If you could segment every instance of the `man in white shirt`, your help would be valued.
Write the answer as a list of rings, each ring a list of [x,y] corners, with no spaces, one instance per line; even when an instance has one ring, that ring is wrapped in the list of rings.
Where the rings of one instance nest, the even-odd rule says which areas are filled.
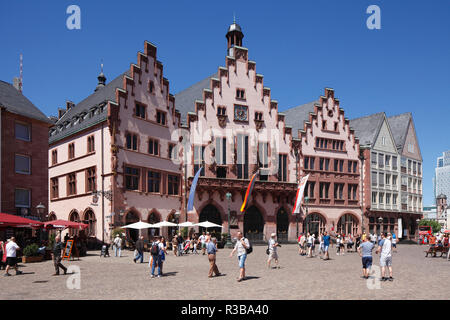
[[[22,272],[18,270],[17,265],[17,260],[16,255],[17,255],[16,251],[21,248],[16,244],[16,238],[12,237],[5,247],[7,255],[6,264],[7,264],[5,276],[12,276],[9,274],[9,270],[12,266],[16,271],[16,275],[22,274]]]
[[[244,238],[242,233],[240,230],[237,235],[237,241],[235,247],[230,254],[230,259],[237,250],[238,262],[239,260],[240,275],[237,281],[240,282],[245,279],[245,261],[247,257],[247,250],[250,246],[248,239]]]
[[[381,236],[381,240],[378,247],[377,252],[378,253],[382,252],[381,253],[380,257],[381,277],[382,275],[381,281],[387,281],[385,280],[393,281],[393,277],[392,276],[393,272],[392,267],[392,246],[391,237],[393,236],[389,232],[387,237],[385,237],[383,233]],[[389,270],[389,279],[387,276],[386,268],[390,269]]]
[[[280,246],[278,242],[277,243],[275,239],[276,235],[275,233],[272,233],[268,243],[269,255],[267,263],[268,268],[270,269],[270,265],[272,260],[275,260],[275,264],[276,264],[275,268],[280,268],[279,263],[277,251],[277,247]]]
[[[200,234],[199,240],[201,244],[202,252],[203,255],[205,255],[206,247],[206,238],[207,238],[205,234],[205,232],[203,232],[201,236]]]
[[[114,251],[116,258],[118,252],[118,256],[121,257],[122,239],[119,235],[120,234],[117,234],[115,239],[114,240]]]

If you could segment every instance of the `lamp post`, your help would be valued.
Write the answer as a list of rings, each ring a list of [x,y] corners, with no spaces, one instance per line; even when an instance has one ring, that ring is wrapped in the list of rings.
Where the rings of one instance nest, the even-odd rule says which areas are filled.
[[[177,226],[179,223],[180,215],[181,215],[180,211],[176,211],[174,214]],[[178,231],[180,230],[178,226]]]
[[[43,215],[45,211],[46,207],[40,202],[36,207],[36,210],[39,216],[42,218]]]
[[[226,197],[228,201],[228,230],[226,242],[225,247],[228,248],[232,248],[233,246],[232,241],[231,243],[230,224],[230,204],[231,198],[232,196],[230,192],[227,192],[226,195]]]
[[[383,221],[383,218],[380,216],[378,219],[379,224],[380,226],[380,230],[379,234],[381,234],[381,225]]]
[[[308,206],[309,198],[307,195],[304,199],[305,215],[305,220],[308,213]],[[298,240],[299,228],[299,216],[297,213],[296,217],[297,223],[297,238]],[[303,233],[305,233],[305,230],[303,230]]]

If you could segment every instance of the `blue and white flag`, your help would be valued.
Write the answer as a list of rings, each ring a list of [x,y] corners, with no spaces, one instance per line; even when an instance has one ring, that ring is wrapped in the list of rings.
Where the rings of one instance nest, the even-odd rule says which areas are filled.
[[[191,186],[190,191],[187,208],[187,212],[191,212],[193,209],[195,194],[195,192],[199,176],[200,176],[201,171],[203,168],[204,167],[200,167],[200,168],[197,172],[193,180],[193,182]]]

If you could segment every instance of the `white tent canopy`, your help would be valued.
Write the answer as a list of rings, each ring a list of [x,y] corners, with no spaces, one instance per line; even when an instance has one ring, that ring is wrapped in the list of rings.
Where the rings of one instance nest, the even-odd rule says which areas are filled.
[[[197,226],[207,228],[211,228],[216,227],[220,228],[223,226],[221,225],[215,224],[211,222],[207,221],[203,221],[205,222],[202,222],[194,224],[194,226]]]
[[[163,222],[159,222],[153,225],[152,224],[152,228],[170,227],[177,227],[177,224],[171,222],[165,221],[161,221]]]
[[[150,228],[154,228],[154,225],[150,224],[140,221],[139,222],[133,223],[129,225],[123,226],[122,228],[138,229],[138,230]]]

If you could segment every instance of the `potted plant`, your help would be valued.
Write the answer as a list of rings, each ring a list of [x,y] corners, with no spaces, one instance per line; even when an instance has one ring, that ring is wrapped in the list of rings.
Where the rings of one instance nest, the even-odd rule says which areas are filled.
[[[22,263],[25,263],[40,262],[43,260],[43,256],[38,254],[38,249],[39,249],[37,244],[31,244],[27,246],[23,249]]]

